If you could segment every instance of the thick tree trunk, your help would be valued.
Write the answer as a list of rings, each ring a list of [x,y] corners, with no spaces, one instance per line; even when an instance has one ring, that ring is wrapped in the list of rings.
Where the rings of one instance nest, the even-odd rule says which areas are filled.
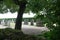
[[[15,29],[20,30],[21,30],[22,22],[22,17],[26,7],[26,5],[27,4],[24,3],[20,4],[18,13],[15,26]]]

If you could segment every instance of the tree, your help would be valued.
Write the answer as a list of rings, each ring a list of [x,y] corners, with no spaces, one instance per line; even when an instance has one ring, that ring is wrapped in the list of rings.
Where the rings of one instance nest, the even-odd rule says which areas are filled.
[[[44,8],[45,8],[44,12],[45,10],[46,14],[40,15],[39,16],[42,21],[44,21],[44,22],[50,30],[51,31],[47,33],[47,37],[48,35],[47,40],[60,40],[60,0],[48,0],[47,2],[47,6],[46,4]]]
[[[44,21],[44,24],[46,24],[48,28],[50,29],[51,32],[52,32],[52,35],[53,37],[52,37],[52,40],[58,40],[54,38],[58,38],[58,39],[60,38],[59,34],[60,35],[59,31],[60,32],[60,0],[0,0],[0,13],[5,13],[5,12],[8,12],[8,8],[10,10],[10,12],[14,13],[13,12],[15,12],[18,11],[18,15],[16,21],[15,29],[18,29],[21,30],[21,25],[22,25],[22,16],[24,12],[29,12],[29,11],[32,11],[33,13],[36,13],[36,15],[38,15],[38,18],[40,18],[41,20]],[[41,14],[40,11],[46,12],[46,14],[44,13],[44,14]],[[55,35],[57,35],[55,36]],[[19,10],[18,10],[19,9]],[[55,24],[55,25],[54,25]],[[57,36],[57,37],[56,37]],[[58,36],[59,36],[59,37]]]
[[[25,0],[19,2],[18,0],[15,1],[16,0],[14,0],[16,4],[19,5],[19,9],[17,18],[16,22],[15,29],[21,29],[22,21],[22,17],[26,7],[27,1]],[[18,3],[17,4],[17,2],[18,2]],[[19,18],[20,18],[20,19],[19,20]],[[19,22],[20,22],[20,23],[19,24]]]
[[[43,5],[45,5],[42,10],[43,12],[43,14],[39,12],[40,13],[36,14],[38,19],[39,17],[43,22],[44,20],[44,22],[47,26],[48,28],[53,29],[58,26],[60,25],[59,19],[60,21],[59,17],[60,19],[60,13],[59,15],[60,11],[60,7],[59,3],[60,1],[54,0],[48,0],[45,2],[47,3]],[[55,23],[56,25],[57,26],[54,25]]]
[[[2,5],[0,9],[1,11],[0,12],[3,13],[8,12],[8,8],[10,11],[11,12],[13,12],[11,13],[18,11],[18,14],[16,21],[15,29],[17,29],[21,30],[22,20],[22,16],[24,12],[27,12],[32,11],[33,13],[37,13],[42,10],[45,5],[44,6],[44,2],[46,5],[46,0],[4,0],[0,1],[1,2],[0,5]],[[19,9],[20,10],[18,10],[18,9]]]

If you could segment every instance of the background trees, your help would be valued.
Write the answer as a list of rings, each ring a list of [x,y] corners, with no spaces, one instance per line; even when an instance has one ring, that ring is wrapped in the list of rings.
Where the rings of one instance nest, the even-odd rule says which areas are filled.
[[[15,28],[17,29],[21,29],[22,16],[24,12],[27,12],[32,11],[32,12],[37,14],[35,15],[40,15],[38,16],[43,22],[44,20],[44,24],[48,25],[46,26],[52,29],[54,29],[57,25],[58,27],[60,24],[59,19],[60,21],[59,17],[60,19],[60,15],[59,12],[60,14],[59,10],[60,12],[60,7],[59,3],[60,1],[54,0],[32,0],[34,1],[30,0],[1,0],[0,3],[0,8],[1,6],[0,11],[1,9],[0,13],[3,13],[8,12],[8,8],[9,10],[9,11],[13,13],[14,12],[18,11],[18,16],[17,16]],[[40,11],[46,12],[41,15]],[[55,25],[56,25],[56,26],[55,26]]]
[[[45,5],[44,4],[45,2],[46,4],[46,0],[3,0],[1,1],[0,2],[1,6],[2,4],[1,8],[1,11],[0,12],[3,13],[8,12],[8,8],[9,10],[9,11],[13,13],[14,12],[18,11],[18,15],[16,21],[15,29],[21,29],[22,17],[23,13],[26,12],[32,11],[33,13],[37,13],[41,10],[42,10]],[[43,3],[43,2],[44,2],[44,3]]]
[[[9,11],[13,13],[14,12],[18,11],[18,15],[16,21],[15,29],[20,29],[21,31],[21,27],[22,23],[21,25],[22,21],[22,16],[24,12],[27,12],[32,11],[34,14],[35,12],[38,17],[39,18],[43,21],[44,21],[44,25],[45,23],[46,25],[50,30],[52,33],[52,37],[51,35],[52,39],[50,40],[57,40],[58,39],[59,40],[60,40],[60,35],[59,37],[60,33],[59,34],[60,30],[60,0],[0,0],[0,13],[3,13],[8,12],[8,8],[9,10]],[[41,14],[40,11],[46,12],[42,14]],[[55,35],[56,35],[56,36],[55,37]],[[55,38],[56,38],[56,39],[55,39]]]
[[[48,32],[47,35],[47,40],[60,40],[60,3],[59,5],[60,1],[58,0],[48,0],[48,3],[46,7],[45,6],[46,12],[47,14],[44,15],[46,16],[41,19],[44,20],[47,26],[50,30],[49,34]]]

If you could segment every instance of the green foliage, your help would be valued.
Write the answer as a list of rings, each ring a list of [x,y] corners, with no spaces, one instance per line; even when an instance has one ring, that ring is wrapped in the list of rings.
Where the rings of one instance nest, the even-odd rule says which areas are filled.
[[[26,9],[25,12],[29,12],[29,11],[32,11],[33,13],[36,13],[37,16],[37,18],[40,18],[41,20],[44,21],[44,24],[46,24],[47,27],[51,30],[49,33],[46,34],[48,40],[60,40],[59,38],[60,38],[60,31],[59,31],[60,29],[59,28],[60,28],[60,0],[26,0],[28,2],[26,6]],[[8,8],[11,12],[16,12],[18,10],[19,6],[15,4],[13,0],[4,0],[0,2],[0,13],[3,13],[8,11]],[[40,13],[38,12],[43,11],[46,12],[46,14],[40,15]],[[53,25],[53,24],[56,24],[56,26]],[[18,0],[21,1],[21,0]],[[45,9],[45,10],[42,9]],[[24,2],[23,0],[22,0]],[[51,33],[50,32],[51,32]],[[2,35],[2,34],[1,34]],[[50,38],[51,37],[51,38]]]
[[[51,32],[46,32],[42,35],[47,39],[45,40],[51,40],[51,36],[52,36]]]
[[[42,11],[45,11],[47,13],[45,14],[42,16],[43,15],[38,15],[38,17],[36,17],[42,19],[42,22],[43,20],[46,25],[50,30],[50,32],[46,32],[44,35],[46,38],[46,40],[60,40],[60,0],[47,0],[47,6],[46,4],[44,8],[46,9]],[[45,16],[45,17],[44,18],[44,16]],[[55,24],[55,25],[54,26],[54,24]]]
[[[25,12],[27,12],[31,11],[35,13],[37,13],[43,9],[46,4],[47,6],[47,0],[32,0],[34,1],[30,0],[25,0],[28,2],[26,8]],[[16,5],[14,2],[17,0],[3,0],[2,3],[3,4],[4,2],[3,8],[4,6],[5,5],[7,9],[5,10],[9,9],[10,9],[10,10],[12,13],[18,11],[19,7],[19,5]],[[22,1],[24,2],[24,0],[18,0],[19,2]],[[17,3],[18,3],[18,2],[17,1]],[[2,11],[3,13],[3,10]]]
[[[48,32],[46,32],[42,35],[47,39],[45,40],[60,40],[60,27],[57,27],[52,30]]]
[[[4,13],[8,12],[8,9],[11,11],[9,12],[13,12],[11,13],[18,11],[18,7],[19,8],[16,4],[14,4],[13,0],[2,0],[4,1],[0,2],[0,13]]]
[[[8,12],[7,8],[3,2],[0,2],[0,13],[4,13]]]
[[[46,3],[47,4],[46,0],[32,0],[34,1],[30,0],[29,1],[27,5],[31,12],[32,10],[33,13],[37,13],[43,9]],[[44,3],[45,3],[45,4],[44,4]]]
[[[8,28],[4,29],[0,29],[0,40],[42,40],[43,38],[39,36],[29,35],[24,34],[22,31],[18,30],[10,29],[11,28]]]

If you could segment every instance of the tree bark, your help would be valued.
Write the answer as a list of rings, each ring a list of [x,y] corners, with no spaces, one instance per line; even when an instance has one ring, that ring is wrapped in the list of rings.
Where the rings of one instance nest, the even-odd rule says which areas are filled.
[[[15,29],[20,30],[21,30],[22,22],[22,17],[26,7],[26,3],[23,3],[23,2],[19,5],[19,9],[16,21],[15,28]]]

